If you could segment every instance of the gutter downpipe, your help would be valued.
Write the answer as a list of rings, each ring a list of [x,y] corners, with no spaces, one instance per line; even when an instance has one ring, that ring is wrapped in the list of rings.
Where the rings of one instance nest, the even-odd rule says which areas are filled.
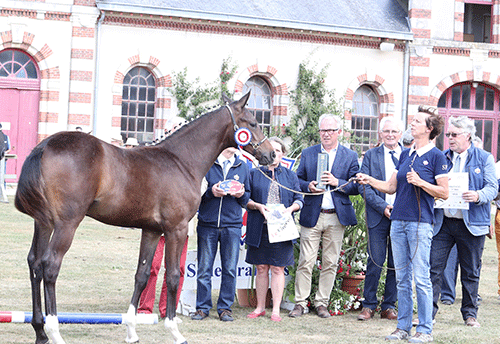
[[[410,52],[409,41],[406,41],[405,44],[404,60],[403,73],[403,78],[402,101],[402,106],[401,113],[403,124],[406,131],[407,128],[408,110],[409,78],[409,70]]]
[[[97,108],[98,104],[99,84],[98,80],[99,80],[100,65],[99,60],[100,62],[100,51],[99,46],[100,48],[101,34],[101,27],[105,17],[105,11],[101,10],[101,14],[100,15],[97,23],[96,36],[96,46],[95,50],[96,54],[95,59],[95,64],[94,87],[94,96],[93,117],[92,132],[95,137],[97,133],[97,126]]]

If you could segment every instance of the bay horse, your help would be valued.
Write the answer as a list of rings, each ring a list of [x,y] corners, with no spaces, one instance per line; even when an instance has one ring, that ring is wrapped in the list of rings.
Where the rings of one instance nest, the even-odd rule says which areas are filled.
[[[165,235],[165,263],[168,290],[165,326],[172,334],[176,343],[187,343],[176,326],[180,320],[175,317],[175,304],[180,272],[180,257],[188,232],[188,221],[196,214],[201,198],[200,192],[202,180],[218,156],[225,148],[236,145],[234,134],[239,127],[247,127],[252,134],[251,143],[243,148],[255,156],[261,164],[266,165],[272,162],[275,156],[272,146],[262,132],[255,118],[245,107],[250,93],[238,100],[233,102],[223,95],[226,105],[187,124],[157,145],[127,149],[114,146],[82,132],[59,132],[45,139],[35,147],[24,163],[20,177],[15,198],[15,205],[18,210],[34,218],[34,235],[28,257],[32,294],[33,313],[32,324],[36,334],[36,344],[45,344],[51,339],[54,344],[65,343],[59,332],[59,324],[57,316],[55,285],[64,255],[70,247],[76,230],[83,218],[88,216],[106,224],[127,227],[141,228],[142,232],[134,290],[125,319],[127,330],[126,342],[133,343],[139,340],[135,329],[137,308],[140,296],[147,283],[155,250],[161,235]],[[42,280],[44,285],[45,309],[45,330],[40,287]]]

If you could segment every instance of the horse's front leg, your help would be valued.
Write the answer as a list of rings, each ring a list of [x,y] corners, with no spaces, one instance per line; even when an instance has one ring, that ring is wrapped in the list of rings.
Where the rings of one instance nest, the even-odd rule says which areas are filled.
[[[143,229],[142,232],[140,250],[137,269],[135,276],[135,285],[134,290],[129,308],[123,321],[127,327],[127,336],[125,340],[128,343],[134,343],[140,341],[136,331],[136,315],[140,297],[147,284],[150,274],[152,262],[161,234],[157,232],[153,232],[148,230]]]
[[[185,230],[179,232],[169,233],[165,234],[165,268],[167,272],[166,277],[167,275],[166,281],[168,293],[167,294],[167,304],[165,324],[165,328],[170,331],[174,339],[174,344],[187,344],[186,340],[179,331],[177,324],[182,322],[176,315],[176,303],[180,274],[180,260],[185,241],[187,237],[187,224]]]

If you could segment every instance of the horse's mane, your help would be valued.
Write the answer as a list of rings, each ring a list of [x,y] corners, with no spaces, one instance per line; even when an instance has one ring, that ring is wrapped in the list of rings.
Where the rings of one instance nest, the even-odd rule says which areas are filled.
[[[161,144],[167,140],[168,139],[175,137],[176,135],[180,135],[181,133],[194,125],[198,121],[205,117],[210,115],[223,109],[223,105],[213,110],[208,112],[191,119],[191,120],[184,124],[178,129],[174,132],[164,137],[158,142],[153,144],[153,145],[157,145]]]

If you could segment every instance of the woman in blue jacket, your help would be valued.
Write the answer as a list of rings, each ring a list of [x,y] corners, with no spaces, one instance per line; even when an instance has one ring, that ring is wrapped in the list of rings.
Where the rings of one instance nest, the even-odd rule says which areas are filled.
[[[284,215],[290,214],[301,209],[303,205],[303,197],[299,194],[278,186],[283,185],[290,189],[300,191],[299,181],[295,173],[281,165],[281,159],[287,151],[282,139],[275,137],[269,139],[275,150],[276,157],[273,163],[267,167],[262,167],[250,170],[250,200],[247,205],[248,215],[247,221],[246,244],[248,245],[246,262],[255,265],[257,270],[256,280],[257,308],[246,317],[255,318],[265,315],[265,302],[269,281],[269,270],[271,270],[271,289],[273,301],[273,309],[271,320],[276,321],[281,321],[280,312],[280,305],[283,293],[285,281],[284,268],[294,264],[293,249],[293,242],[289,241],[274,243],[269,242],[266,218],[264,214],[269,211],[267,204],[283,204],[286,208]],[[269,177],[268,179],[263,173]]]

